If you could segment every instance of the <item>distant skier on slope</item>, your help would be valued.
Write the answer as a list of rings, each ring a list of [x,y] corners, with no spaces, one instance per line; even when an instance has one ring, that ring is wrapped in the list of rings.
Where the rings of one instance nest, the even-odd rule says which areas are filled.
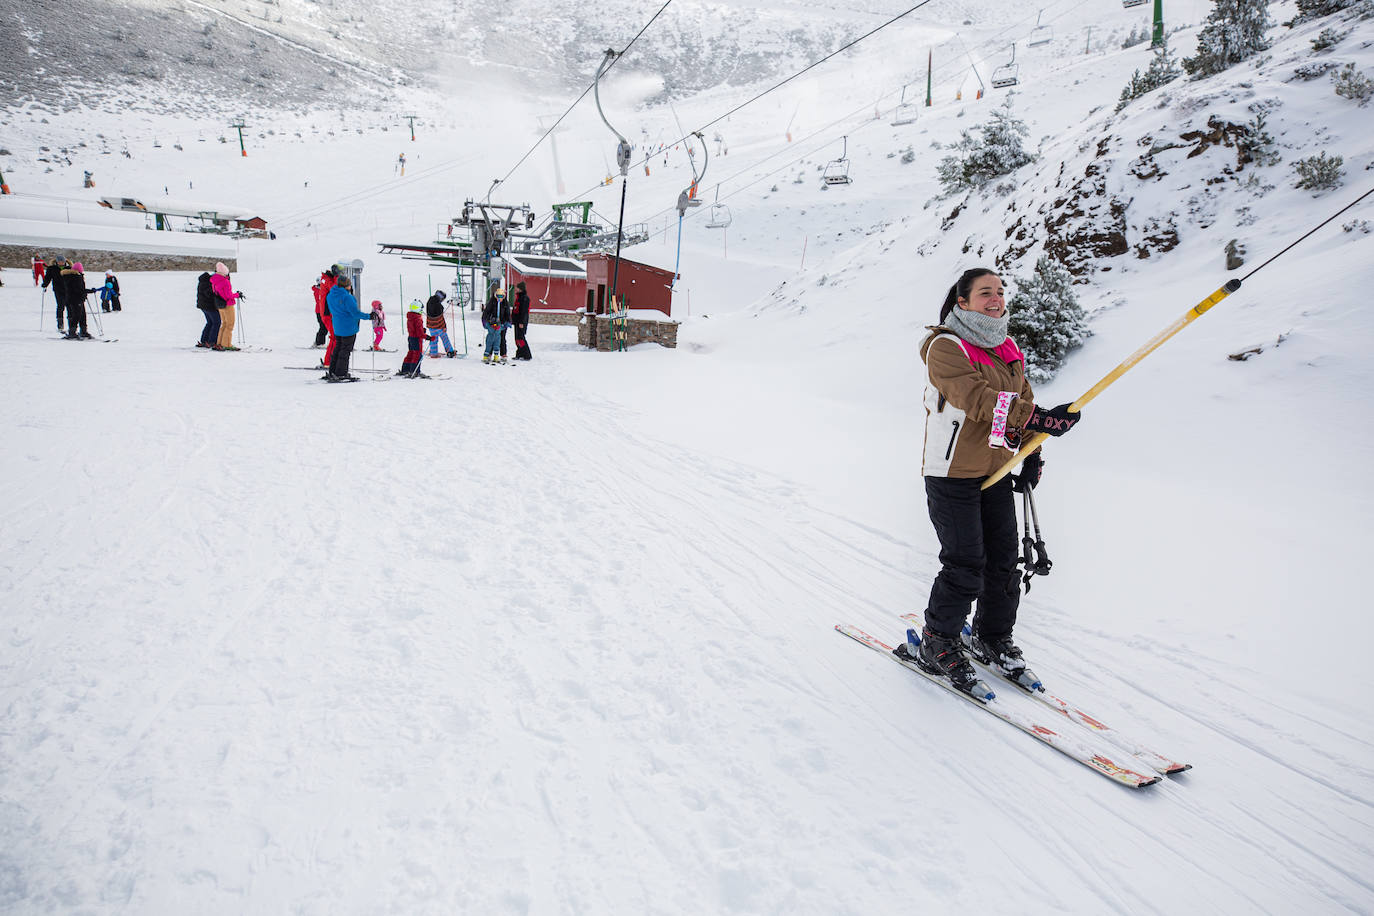
[[[926,424],[922,468],[929,512],[941,546],[941,566],[930,591],[919,648],[906,645],[901,649],[929,673],[950,677],[955,687],[967,692],[978,682],[959,636],[975,600],[972,650],[978,659],[1015,679],[1026,667],[1023,655],[1012,639],[1019,602],[1017,559],[1017,522],[1013,491],[1038,484],[1043,463],[1038,450],[1023,461],[1020,477],[1009,477],[982,491],[981,486],[1018,448],[1023,435],[1039,432],[1060,437],[1080,419],[1066,404],[1047,410],[1036,405],[1024,372],[1024,356],[1015,341],[1007,335],[1008,316],[1002,282],[992,270],[979,267],[965,272],[946,294],[938,325],[932,326],[920,349],[928,371],[925,392]]]

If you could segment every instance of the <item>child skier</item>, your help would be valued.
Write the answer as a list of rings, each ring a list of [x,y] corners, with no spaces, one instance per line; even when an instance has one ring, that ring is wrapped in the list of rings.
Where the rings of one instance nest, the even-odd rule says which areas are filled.
[[[510,320],[510,310],[505,298],[506,294],[504,289],[497,289],[484,306],[481,317],[483,326],[486,330],[486,338],[483,358],[483,362],[495,365],[504,361],[499,352],[502,335]]]
[[[384,311],[381,300],[373,300],[371,304],[372,308],[371,317],[372,326],[374,331],[374,338],[372,350],[376,351],[381,349],[380,346],[386,328]]]
[[[419,299],[415,299],[408,305],[406,317],[407,351],[397,375],[412,378],[428,378],[420,372],[420,365],[423,358],[421,339],[434,339],[425,331],[423,312],[424,307]]]
[[[122,311],[120,299],[120,290],[117,278],[112,270],[106,270],[103,286],[100,291],[100,295],[103,312]]]
[[[451,358],[456,356],[456,352],[451,343],[447,334],[446,323],[444,316],[444,300],[446,296],[443,290],[438,290],[430,297],[425,306],[426,320],[426,327],[431,331],[431,345],[429,354],[433,359],[439,356],[439,341],[442,340],[445,354]]]

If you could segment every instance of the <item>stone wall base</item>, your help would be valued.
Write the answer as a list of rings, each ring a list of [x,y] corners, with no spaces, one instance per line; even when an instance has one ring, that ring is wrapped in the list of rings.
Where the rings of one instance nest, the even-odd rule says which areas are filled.
[[[632,318],[628,321],[626,346],[631,347],[641,343],[656,343],[667,348],[676,348],[676,339],[679,321],[660,321]],[[583,315],[578,327],[578,344],[607,353],[616,349],[616,342],[613,336],[611,319],[605,315]]]
[[[575,326],[581,321],[581,313],[559,310],[532,310],[530,312],[530,323],[540,325]]]
[[[81,262],[88,274],[94,272],[103,274],[106,269],[121,272],[146,271],[214,271],[217,262],[222,260],[231,271],[237,271],[237,260],[233,258],[218,258],[201,255],[180,255],[67,248],[49,248],[40,250],[30,246],[0,245],[0,267],[29,270],[35,255],[53,256],[62,255],[74,262]]]

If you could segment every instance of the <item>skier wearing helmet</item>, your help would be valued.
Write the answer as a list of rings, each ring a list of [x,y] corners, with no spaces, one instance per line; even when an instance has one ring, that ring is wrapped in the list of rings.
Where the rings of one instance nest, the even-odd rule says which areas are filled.
[[[420,371],[420,365],[423,357],[421,339],[432,339],[432,335],[426,333],[423,313],[424,307],[419,299],[413,299],[407,308],[405,323],[407,338],[407,351],[397,375],[412,378],[426,378]]]
[[[425,306],[426,316],[426,326],[431,333],[428,339],[432,341],[429,355],[433,358],[439,355],[439,342],[442,341],[445,354],[450,358],[455,357],[456,353],[448,337],[444,315],[444,302],[446,295],[443,290],[438,290],[430,297]]]

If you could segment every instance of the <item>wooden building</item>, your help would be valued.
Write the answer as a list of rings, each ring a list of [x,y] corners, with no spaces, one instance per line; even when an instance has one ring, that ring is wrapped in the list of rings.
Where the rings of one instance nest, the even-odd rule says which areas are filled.
[[[671,317],[673,272],[630,260],[621,257],[616,292],[627,308],[642,310],[657,310]],[[606,312],[616,260],[613,255],[599,253],[586,255],[586,286],[584,306],[590,311],[601,314]]]

